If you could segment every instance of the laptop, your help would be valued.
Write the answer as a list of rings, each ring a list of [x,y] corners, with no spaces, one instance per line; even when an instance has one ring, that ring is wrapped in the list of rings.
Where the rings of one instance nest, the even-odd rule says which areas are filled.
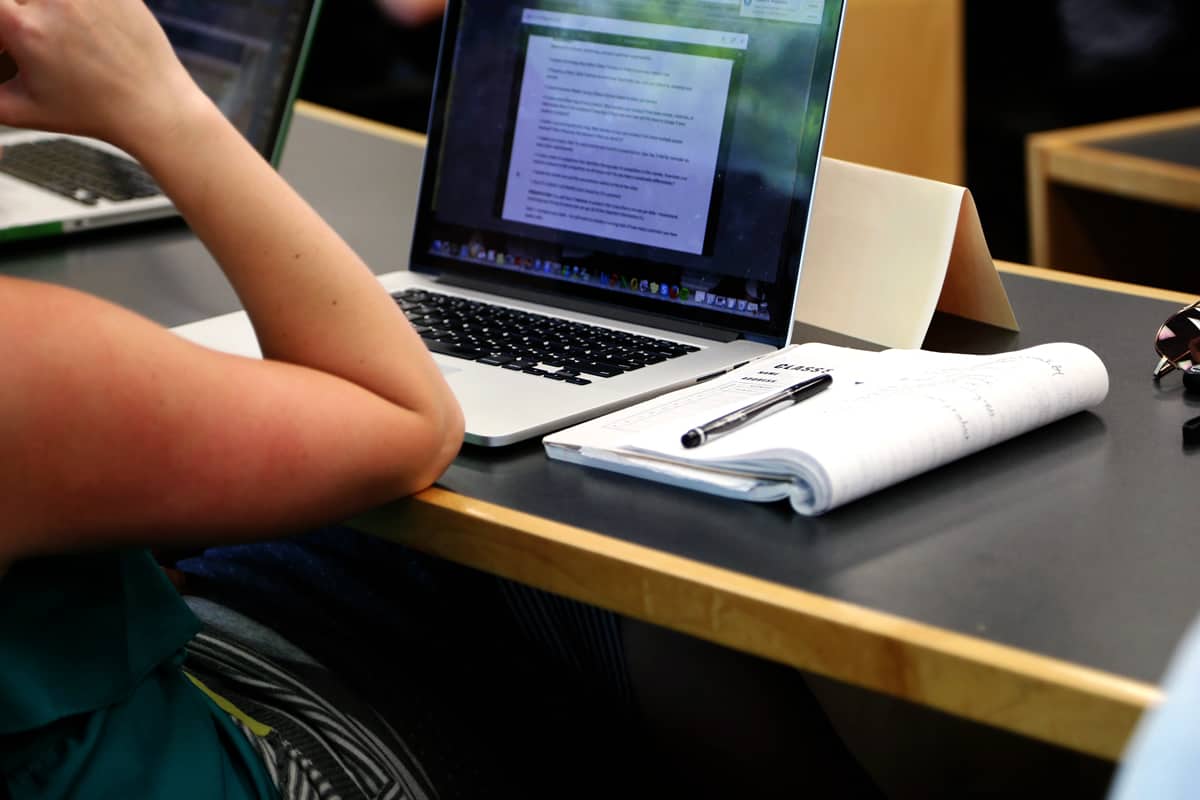
[[[277,163],[307,48],[317,17],[319,0],[272,0],[250,3],[239,0],[147,0],[179,56],[196,81],[264,156]],[[101,141],[45,132],[0,128],[0,240],[27,239],[174,215],[176,210],[142,168],[124,152]]]
[[[409,269],[378,276],[425,340],[465,411],[468,443],[494,447],[526,440],[649,397],[704,380],[776,351],[790,340],[803,249],[841,25],[843,0],[682,0],[665,4],[629,0],[450,0],[444,24]],[[243,312],[177,327],[181,336],[223,350],[257,356],[252,328]]]

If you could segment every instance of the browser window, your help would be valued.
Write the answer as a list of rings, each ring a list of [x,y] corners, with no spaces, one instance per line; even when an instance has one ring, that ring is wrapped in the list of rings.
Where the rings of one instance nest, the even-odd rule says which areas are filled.
[[[722,145],[728,141],[727,109],[747,40],[746,34],[527,9],[524,14],[521,45],[525,52],[501,218],[695,254],[712,251],[708,240],[717,175],[723,174]]]

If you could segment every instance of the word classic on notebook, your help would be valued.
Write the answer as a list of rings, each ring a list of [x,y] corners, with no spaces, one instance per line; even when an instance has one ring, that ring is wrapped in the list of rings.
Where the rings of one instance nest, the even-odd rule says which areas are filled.
[[[165,30],[179,58],[197,82],[263,155],[274,163],[280,152],[288,115],[298,86],[306,45],[314,29],[320,0],[148,0],[149,6]],[[31,238],[173,215],[176,211],[149,176],[129,156],[104,142],[58,134],[0,128],[0,240]]]
[[[465,410],[468,443],[501,445],[526,439],[725,371],[779,348],[789,340],[804,240],[842,16],[842,0],[533,1],[452,0],[447,8],[409,270],[379,276],[427,343]],[[182,335],[229,351],[255,353],[250,325],[241,313],[178,328]]]

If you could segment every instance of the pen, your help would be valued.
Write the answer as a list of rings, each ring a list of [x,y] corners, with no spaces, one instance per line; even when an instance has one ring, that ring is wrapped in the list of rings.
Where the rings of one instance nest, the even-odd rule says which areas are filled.
[[[694,448],[783,408],[795,404],[827,387],[832,381],[832,376],[828,373],[823,373],[786,388],[761,399],[745,407],[703,424],[686,432],[681,438],[681,445],[686,448]]]

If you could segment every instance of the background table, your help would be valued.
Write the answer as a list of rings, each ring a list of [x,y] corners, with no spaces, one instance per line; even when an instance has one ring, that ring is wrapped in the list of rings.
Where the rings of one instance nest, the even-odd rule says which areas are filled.
[[[1035,264],[1092,275],[1200,293],[1200,273],[1195,266],[1200,240],[1200,108],[1039,134],[1029,137],[1027,165],[1032,258]]]
[[[436,488],[364,516],[363,527],[432,553],[848,683],[1089,754],[1116,758],[1140,712],[1157,698],[1156,682],[1179,635],[1200,606],[1200,536],[1189,491],[1179,481],[1195,470],[1197,455],[1180,444],[1180,425],[1200,404],[1182,393],[1178,380],[1151,383],[1153,332],[1182,296],[1091,280],[1076,285],[1046,279],[1046,271],[1008,267],[1003,277],[1024,330],[1017,335],[946,317],[937,321],[927,347],[988,353],[1053,340],[1074,340],[1094,348],[1109,367],[1112,392],[1101,407],[1011,441],[815,519],[798,518],[787,506],[739,503],[547,460],[537,441],[498,451],[467,447]],[[296,120],[281,170],[381,273],[405,265],[422,150],[420,137],[304,106]],[[168,223],[5,249],[3,271],[83,288],[173,325],[236,308],[236,299],[211,260],[182,224]],[[801,327],[797,335],[837,342],[839,338]]]

